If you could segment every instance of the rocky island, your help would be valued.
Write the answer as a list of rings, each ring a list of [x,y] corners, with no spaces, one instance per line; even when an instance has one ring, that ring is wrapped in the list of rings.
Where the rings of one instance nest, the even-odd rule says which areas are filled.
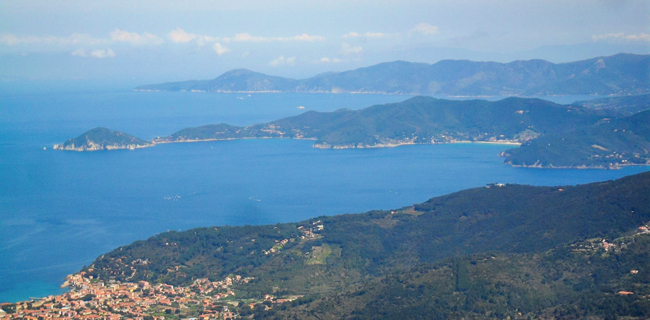
[[[99,127],[88,131],[75,138],[69,139],[61,144],[56,144],[52,147],[56,150],[83,151],[113,150],[122,149],[127,149],[131,150],[155,146],[154,143],[129,135],[123,132],[110,130],[110,129]]]

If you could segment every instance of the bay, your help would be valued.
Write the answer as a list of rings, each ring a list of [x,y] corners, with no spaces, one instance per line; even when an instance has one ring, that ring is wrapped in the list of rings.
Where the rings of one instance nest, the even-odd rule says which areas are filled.
[[[121,246],[165,231],[217,225],[274,224],[320,216],[404,207],[443,194],[496,182],[541,185],[566,185],[613,179],[647,170],[647,167],[632,167],[619,170],[559,170],[514,168],[505,166],[497,155],[510,146],[473,144],[403,146],[398,148],[352,150],[323,150],[311,148],[312,141],[278,140],[248,140],[160,145],[142,150],[78,153],[51,150],[51,146],[99,125],[119,130],[147,139],[170,134],[184,127],[223,122],[238,125],[250,125],[301,113],[307,110],[330,111],[342,108],[360,109],[374,104],[402,101],[409,96],[320,94],[237,94],[141,93],[128,91],[95,92],[1,93],[0,98],[0,302],[15,301],[62,292],[58,287],[65,275],[75,272],[101,254]]]

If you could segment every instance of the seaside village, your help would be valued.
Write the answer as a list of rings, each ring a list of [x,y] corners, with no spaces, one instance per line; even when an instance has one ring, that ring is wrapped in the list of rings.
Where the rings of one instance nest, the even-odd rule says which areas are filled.
[[[105,320],[131,319],[136,320],[186,319],[195,320],[222,319],[240,319],[239,308],[263,308],[268,310],[274,305],[292,301],[302,296],[291,296],[280,298],[267,294],[261,299],[238,299],[232,287],[238,284],[246,284],[254,278],[237,275],[228,276],[219,281],[211,281],[205,278],[195,280],[191,285],[184,287],[165,284],[152,284],[146,281],[132,282],[123,282],[112,280],[105,283],[82,271],[68,276],[62,287],[70,287],[69,292],[60,295],[14,303],[0,303],[0,320],[9,319],[39,320],[46,319],[72,319]],[[320,220],[307,227],[299,226],[300,240],[312,240],[320,237],[317,232],[325,229]],[[288,242],[297,240],[292,238],[280,240],[264,254],[272,254],[280,251]]]
[[[100,281],[93,281],[92,276],[87,277],[85,272],[67,276],[65,283],[71,287],[70,292],[55,296],[49,296],[42,299],[1,305],[0,319],[142,319],[183,319],[182,315],[187,314],[199,313],[198,317],[188,317],[188,319],[234,319],[239,315],[230,310],[229,305],[240,302],[226,299],[235,295],[230,287],[237,283],[247,283],[252,279],[239,276],[227,277],[220,281],[210,281],[206,279],[197,279],[188,287],[177,287],[165,284],[157,284],[153,285],[145,281],[134,283],[117,281],[106,284]],[[219,301],[228,301],[223,304]]]

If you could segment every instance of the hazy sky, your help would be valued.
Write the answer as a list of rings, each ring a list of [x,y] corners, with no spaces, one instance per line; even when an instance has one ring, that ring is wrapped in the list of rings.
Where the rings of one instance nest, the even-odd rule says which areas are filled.
[[[18,79],[106,79],[150,82],[213,78],[232,68],[245,68],[270,74],[301,78],[322,72],[347,70],[387,61],[402,60],[433,63],[442,59],[464,59],[508,62],[513,60],[540,58],[555,62],[565,62],[621,52],[650,53],[650,0],[520,0],[439,1],[377,0],[229,1],[151,1],[101,0],[97,1],[3,0],[0,4],[0,79],[7,81]]]

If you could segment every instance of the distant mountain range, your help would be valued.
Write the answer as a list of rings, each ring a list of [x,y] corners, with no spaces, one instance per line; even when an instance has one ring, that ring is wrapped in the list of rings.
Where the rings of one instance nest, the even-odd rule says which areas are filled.
[[[267,75],[244,69],[231,70],[212,80],[196,80],[139,86],[134,90],[151,91],[241,92],[302,92],[325,93],[366,93],[477,96],[519,95],[524,96],[581,94],[619,95],[650,93],[650,55],[618,54],[610,57],[600,57],[574,62],[556,64],[542,60],[515,61],[508,63],[486,62],[477,62],[465,60],[443,60],[434,64],[416,63],[401,61],[390,62],[343,72],[331,72],[300,80]]]

